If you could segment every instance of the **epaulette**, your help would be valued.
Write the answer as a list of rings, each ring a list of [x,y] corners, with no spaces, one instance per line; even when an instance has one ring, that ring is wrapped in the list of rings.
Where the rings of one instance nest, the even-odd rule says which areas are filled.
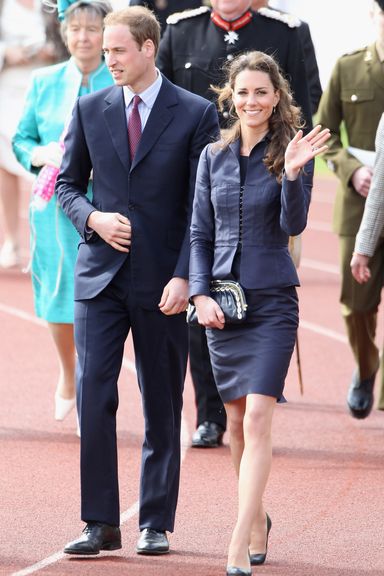
[[[342,55],[341,58],[344,58],[354,56],[360,56],[364,55],[364,62],[369,63],[371,63],[373,59],[372,47],[371,46],[367,46],[367,47],[362,48],[351,51]]]
[[[295,28],[301,26],[301,20],[297,16],[274,9],[264,7],[257,10],[258,13],[266,17],[280,21],[286,24],[291,28]]]
[[[357,49],[354,49],[346,53],[342,54],[341,58],[342,57],[351,56],[357,54],[367,51],[367,52],[369,51],[368,47],[361,47]]]
[[[167,18],[166,23],[169,24],[176,24],[180,21],[200,15],[210,11],[210,8],[207,6],[202,6],[195,9],[185,10],[181,12],[177,12],[172,14]]]

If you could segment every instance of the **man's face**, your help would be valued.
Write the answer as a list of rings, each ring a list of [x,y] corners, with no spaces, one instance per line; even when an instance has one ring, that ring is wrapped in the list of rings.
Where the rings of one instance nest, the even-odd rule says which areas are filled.
[[[106,63],[112,75],[115,84],[122,86],[128,86],[136,93],[140,92],[148,83],[148,79],[153,74],[154,58],[154,48],[153,43],[149,40],[145,41],[141,47],[135,41],[129,29],[129,27],[123,24],[109,25],[104,29],[103,49]]]
[[[256,11],[263,7],[268,7],[268,0],[252,0],[251,5],[252,10]]]
[[[213,10],[217,12],[221,17],[227,20],[231,20],[236,18],[242,15],[246,10],[250,8],[251,2],[250,0],[211,0]]]

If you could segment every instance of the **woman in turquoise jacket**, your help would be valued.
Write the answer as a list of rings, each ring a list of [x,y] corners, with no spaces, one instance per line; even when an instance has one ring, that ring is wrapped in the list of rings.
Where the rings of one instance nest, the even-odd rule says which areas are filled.
[[[18,160],[26,169],[38,175],[30,208],[31,254],[31,272],[36,315],[47,321],[57,350],[60,367],[60,374],[55,396],[55,418],[62,421],[75,405],[75,351],[73,334],[74,268],[79,240],[77,232],[59,205],[54,194],[48,201],[49,190],[52,191],[63,153],[62,142],[64,131],[70,120],[73,106],[78,97],[113,84],[112,78],[102,58],[103,17],[112,9],[105,0],[81,0],[72,4],[65,13],[62,23],[62,33],[71,57],[68,61],[38,70],[34,73],[26,99],[25,108],[13,140],[13,149]],[[37,197],[37,193],[42,193],[45,200]]]

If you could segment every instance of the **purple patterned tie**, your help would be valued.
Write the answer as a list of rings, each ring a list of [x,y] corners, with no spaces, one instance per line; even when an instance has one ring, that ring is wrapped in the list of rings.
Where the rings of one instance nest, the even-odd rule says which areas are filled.
[[[131,162],[133,159],[139,143],[142,131],[140,114],[139,113],[138,106],[142,99],[136,94],[133,99],[133,105],[129,119],[128,124],[129,148],[130,150]]]

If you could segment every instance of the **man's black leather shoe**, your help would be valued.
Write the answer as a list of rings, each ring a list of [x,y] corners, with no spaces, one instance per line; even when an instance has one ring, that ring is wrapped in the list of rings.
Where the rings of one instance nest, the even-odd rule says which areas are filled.
[[[169,544],[167,536],[165,531],[158,531],[150,528],[146,528],[141,531],[141,534],[137,543],[136,552],[143,555],[156,555],[165,554],[169,552]]]
[[[358,419],[364,419],[369,415],[373,407],[374,399],[373,391],[376,373],[371,377],[364,380],[360,381],[356,371],[352,377],[352,382],[349,389],[347,399],[347,405],[352,416]]]
[[[203,448],[213,448],[222,445],[224,432],[223,428],[219,425],[213,422],[206,421],[199,425],[192,438],[192,447]]]
[[[89,522],[84,529],[82,536],[78,539],[71,542],[65,546],[64,553],[68,554],[87,555],[95,555],[99,554],[100,550],[106,550],[110,551],[114,550],[121,549],[121,535],[120,528],[103,523],[97,522]]]

